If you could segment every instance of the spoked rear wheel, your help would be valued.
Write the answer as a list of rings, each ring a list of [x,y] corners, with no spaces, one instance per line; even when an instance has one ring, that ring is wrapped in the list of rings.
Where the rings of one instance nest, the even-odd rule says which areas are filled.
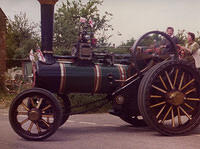
[[[61,123],[62,115],[61,107],[56,99],[53,94],[46,90],[37,88],[33,88],[35,89],[30,89],[23,92],[16,97],[13,101],[10,107],[9,116],[10,123],[15,132],[22,137],[28,140],[42,140],[50,136],[56,131],[60,124]],[[30,105],[31,102],[31,107]]]
[[[173,61],[169,61],[158,64],[150,69],[144,77],[141,82],[138,93],[138,105],[141,113],[146,123],[154,128],[164,135],[180,135],[186,133],[190,131],[199,125],[200,119],[200,84],[199,75],[197,71],[193,68],[189,66],[182,62]]]

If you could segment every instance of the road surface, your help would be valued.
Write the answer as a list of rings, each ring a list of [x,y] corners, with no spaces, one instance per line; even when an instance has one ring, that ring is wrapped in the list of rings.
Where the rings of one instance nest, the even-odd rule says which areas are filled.
[[[185,136],[178,136],[172,137],[162,136],[158,133],[148,127],[135,128],[123,121],[117,117],[107,114],[88,114],[72,116],[69,119],[62,127],[58,129],[54,135],[44,141],[40,141],[36,142],[32,141],[27,141],[18,136],[12,129],[9,123],[8,118],[8,114],[7,110],[0,109],[0,148],[3,149],[199,149],[200,147],[200,127],[199,127],[189,135]]]

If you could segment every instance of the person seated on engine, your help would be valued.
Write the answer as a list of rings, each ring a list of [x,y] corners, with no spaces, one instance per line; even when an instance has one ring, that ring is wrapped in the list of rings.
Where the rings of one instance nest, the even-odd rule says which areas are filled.
[[[159,47],[164,48],[159,52],[162,54],[169,54],[171,52],[172,48],[171,46],[172,46],[169,40],[165,39],[161,42],[161,46]],[[166,32],[166,34],[170,36],[172,41],[176,44],[180,43],[179,42],[178,38],[174,35],[174,28],[172,27],[167,27]]]
[[[180,53],[182,56],[183,60],[189,61],[188,62],[196,65],[196,68],[199,62],[196,61],[199,59],[200,59],[200,57],[197,58],[196,55],[198,51],[198,50],[200,47],[198,43],[196,42],[195,41],[195,34],[191,32],[188,32],[187,38],[187,42],[185,46],[182,46],[178,45],[178,46],[180,49]]]
[[[145,50],[145,53],[154,53],[160,55],[170,54],[171,51],[172,53],[173,48],[172,50],[172,46],[169,40],[165,38],[159,43],[161,44],[157,45],[151,45],[149,49]],[[180,43],[179,42],[178,38],[174,35],[174,28],[172,27],[167,27],[166,32],[166,34],[170,36],[172,41],[176,44]]]

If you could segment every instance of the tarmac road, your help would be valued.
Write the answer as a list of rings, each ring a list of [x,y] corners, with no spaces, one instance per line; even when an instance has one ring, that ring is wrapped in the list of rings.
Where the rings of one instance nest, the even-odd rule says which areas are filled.
[[[56,132],[53,136],[44,141],[40,141],[36,142],[32,141],[27,141],[18,136],[12,129],[9,123],[7,110],[0,109],[0,149],[199,149],[200,147],[200,127],[199,127],[189,135],[185,136],[180,136],[170,137],[162,136],[158,133],[148,127],[135,128],[123,121],[119,118],[108,114],[90,114],[71,116],[68,121],[60,128]]]

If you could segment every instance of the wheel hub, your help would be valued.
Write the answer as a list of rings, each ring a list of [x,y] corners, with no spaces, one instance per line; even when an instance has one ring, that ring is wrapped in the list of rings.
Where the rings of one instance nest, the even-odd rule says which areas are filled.
[[[184,98],[185,96],[182,92],[178,91],[174,91],[167,93],[167,97],[166,98],[168,103],[172,104],[172,105],[176,106],[180,105],[184,103]]]
[[[35,108],[31,109],[31,110],[28,115],[29,120],[34,121],[38,121],[40,119],[41,115],[40,111],[38,109]]]

